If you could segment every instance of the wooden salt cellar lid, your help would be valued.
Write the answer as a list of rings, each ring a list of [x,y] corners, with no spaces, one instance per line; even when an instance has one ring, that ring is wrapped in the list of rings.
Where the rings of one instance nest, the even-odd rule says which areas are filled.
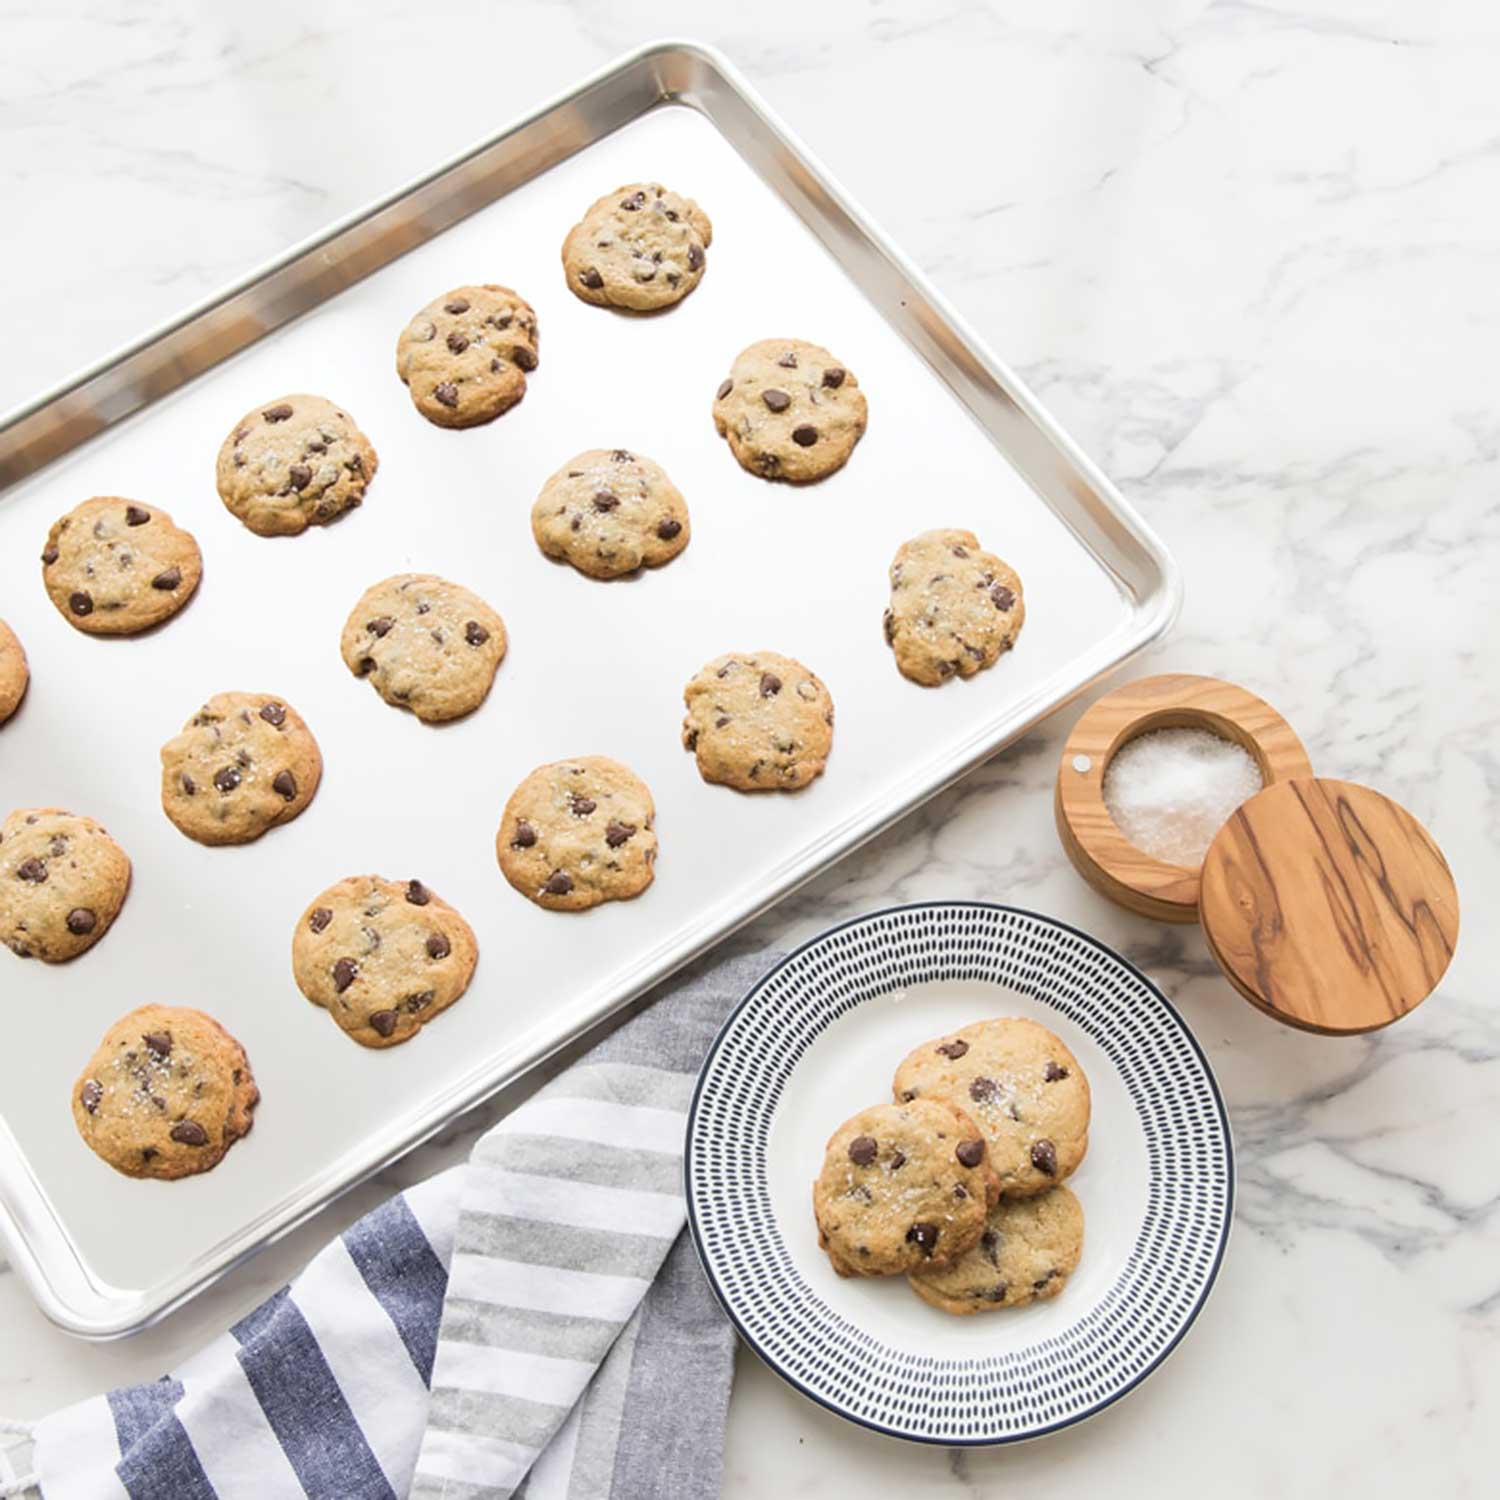
[[[1459,912],[1456,886],[1442,853],[1421,824],[1394,801],[1367,787],[1327,778],[1300,778],[1270,784],[1241,806],[1218,833],[1202,865],[1198,915],[1213,957],[1237,990],[1271,1017],[1306,1030],[1333,1035],[1371,1031],[1399,1019],[1433,992],[1450,963],[1458,936]]]

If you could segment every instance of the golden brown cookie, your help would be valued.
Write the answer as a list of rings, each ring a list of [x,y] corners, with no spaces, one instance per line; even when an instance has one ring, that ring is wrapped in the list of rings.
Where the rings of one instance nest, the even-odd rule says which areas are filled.
[[[20,957],[35,957],[54,964],[76,957],[97,943],[113,924],[125,900],[131,881],[131,861],[104,828],[92,819],[53,807],[14,810],[0,827],[0,940]]]
[[[210,1170],[222,1159],[230,1146],[249,1131],[260,1095],[243,1048],[214,1018],[197,1009],[147,1004],[122,1017],[107,1032],[73,1089],[72,1106],[76,1126],[88,1147],[119,1172],[135,1178],[175,1179]]]
[[[187,836],[208,846],[253,842],[272,827],[294,820],[312,800],[320,781],[323,761],[316,741],[302,717],[279,696],[255,693],[230,692],[214,695],[185,725],[183,731],[162,747],[162,806],[168,817]]]
[[[361,505],[378,466],[378,455],[367,437],[344,411],[319,395],[295,394],[272,400],[246,413],[226,438],[218,456],[216,473],[219,494],[227,509],[253,531],[262,536],[298,535],[312,525],[325,525]]]
[[[405,1042],[466,992],[479,955],[474,933],[462,916],[420,881],[394,882],[369,874],[342,880],[316,897],[299,919],[292,945],[293,975],[308,1000],[324,1008],[347,1034],[365,1047],[382,1048]]]
[[[892,1090],[898,1102],[931,1097],[969,1112],[989,1143],[989,1158],[1008,1197],[1045,1192],[1075,1171],[1087,1151],[1091,1103],[1088,1082],[1075,1057],[1058,1037],[1034,1021],[1018,1018],[981,1021],[925,1043],[910,1053],[897,1069]]]
[[[193,535],[177,527],[162,508],[108,495],[87,500],[52,525],[42,556],[44,586],[55,607],[77,630],[94,635],[131,635],[164,621],[183,607],[195,592],[202,574],[202,558]]]
[[[26,693],[30,678],[28,661],[21,642],[4,620],[0,620],[0,726],[15,714]]]
[[[497,859],[507,881],[529,900],[550,910],[581,911],[608,901],[631,899],[645,890],[653,880],[658,845],[654,827],[654,804],[649,788],[624,765],[606,757],[592,756],[540,766],[520,784],[507,802],[496,838]]]
[[[409,323],[398,339],[397,370],[419,412],[435,425],[458,429],[488,422],[519,402],[525,394],[527,373],[537,369],[539,344],[536,315],[529,304],[508,288],[493,284],[461,286],[424,307]]]
[[[904,1104],[883,1104],[859,1112],[836,1130],[827,1145],[823,1167],[814,1184],[813,1200],[820,1244],[841,1276],[874,1276],[906,1273],[917,1266],[942,1267],[952,1264],[980,1239],[988,1208],[998,1198],[999,1184],[986,1159],[986,1145],[973,1121],[962,1111],[930,1099]]]
[[[705,251],[712,239],[712,223],[693,200],[671,192],[659,183],[636,183],[623,186],[597,200],[568,234],[561,251],[568,287],[585,303],[649,313],[676,303],[696,288],[706,269]]]
[[[387,703],[410,710],[424,722],[443,722],[470,713],[485,700],[507,648],[506,628],[499,614],[469,589],[430,574],[399,574],[375,584],[363,594],[346,621],[340,643],[343,660],[354,675],[366,678]]]

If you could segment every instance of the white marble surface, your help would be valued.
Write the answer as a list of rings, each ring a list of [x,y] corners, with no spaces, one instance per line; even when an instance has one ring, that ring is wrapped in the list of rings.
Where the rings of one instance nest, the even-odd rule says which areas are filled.
[[[1184,565],[1188,603],[1175,633],[1134,668],[1220,673],[1268,696],[1296,724],[1320,770],[1378,784],[1425,820],[1453,863],[1468,919],[1458,957],[1438,997],[1384,1036],[1333,1042],[1289,1033],[1245,1006],[1216,974],[1198,931],[1157,927],[1107,906],[1071,873],[1051,827],[1050,776],[1072,709],[764,919],[745,940],[780,944],[892,899],[964,895],[1017,900],[1083,926],[1142,964],[1182,1007],[1211,1057],[1232,1109],[1242,1179],[1236,1232],[1218,1291],[1183,1349],[1133,1397],[1085,1426],[1017,1450],[950,1455],[875,1439],[812,1407],[742,1355],[728,1434],[726,1496],[1198,1494],[1489,1493],[1500,1452],[1500,1027],[1494,1003],[1500,948],[1485,907],[1500,891],[1500,416],[1493,354],[1500,317],[1500,26],[1487,0],[1298,0],[1208,4],[1193,0],[913,0],[716,7],[678,3],[224,3],[0,0],[1,407],[26,397],[645,39],[675,33],[716,42],[1124,487]],[[0,1412],[25,1418],[117,1382],[155,1376],[286,1279],[312,1250],[387,1191],[458,1156],[476,1118],[343,1201],[154,1331],[112,1347],[73,1343],[40,1319],[14,1274],[0,1275]]]

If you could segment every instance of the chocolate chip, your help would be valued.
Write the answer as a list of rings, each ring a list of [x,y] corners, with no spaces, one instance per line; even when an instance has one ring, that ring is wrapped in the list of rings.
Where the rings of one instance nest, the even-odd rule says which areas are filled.
[[[596,800],[574,793],[571,799],[571,807],[575,816],[586,816],[592,813],[596,808]]]
[[[333,918],[332,910],[323,906],[313,909],[309,917],[309,926],[314,933],[321,933],[329,926]]]
[[[142,507],[132,504],[127,506],[125,514],[126,524],[131,527],[136,527],[147,523],[150,519],[150,513]]]
[[[953,1195],[955,1199],[963,1200],[967,1199],[968,1195],[967,1191],[962,1184],[956,1184],[953,1190]]]
[[[536,354],[527,346],[518,344],[510,352],[515,364],[525,371],[529,372],[535,370],[538,362]]]
[[[718,388],[716,395],[716,400],[721,400],[729,394],[733,388],[733,379],[725,379]]]
[[[278,702],[270,702],[262,706],[259,711],[260,718],[274,727],[281,727],[285,721],[286,715],[285,707]]]
[[[435,998],[435,991],[430,989],[418,992],[406,998],[405,1004],[408,1011],[414,1014],[419,1012],[432,1003]]]
[[[798,367],[798,361],[795,352],[791,351],[787,351],[777,361],[778,365],[785,368],[794,369]]]
[[[298,790],[297,784],[294,774],[289,770],[282,770],[274,778],[272,784],[273,790],[280,795],[288,802],[295,800]]]
[[[951,1060],[957,1060],[965,1055],[970,1049],[970,1044],[962,1038],[956,1038],[948,1042],[940,1045],[934,1050],[938,1053],[947,1057]]]
[[[218,771],[213,778],[215,787],[222,793],[228,793],[235,789],[241,782],[242,778],[240,770],[234,766],[229,766]]]
[[[606,843],[611,848],[617,848],[634,836],[638,830],[636,826],[627,824],[617,821],[611,821],[606,828]]]
[[[436,386],[433,393],[435,399],[441,404],[450,408],[455,408],[458,404],[458,395],[457,386],[451,382],[443,382]]]
[[[603,278],[597,269],[591,267],[584,270],[580,276],[581,284],[590,289],[597,290],[603,287]]]
[[[984,1076],[980,1076],[972,1080],[969,1086],[969,1097],[975,1102],[982,1103],[994,1100],[999,1095],[999,1087],[994,1079]]]
[[[518,820],[512,840],[512,848],[531,848],[537,843],[537,834],[533,826],[524,820]]]
[[[155,1158],[159,1154],[156,1148],[148,1146],[142,1149],[142,1157],[143,1161],[149,1161]]]
[[[89,615],[93,611],[94,603],[90,594],[82,591],[76,591],[69,596],[69,606],[73,614],[81,617]]]
[[[390,1037],[397,1027],[399,1019],[397,1012],[391,1009],[383,1009],[372,1013],[369,1017],[369,1024],[381,1037],[386,1038]]]
[[[395,620],[390,617],[379,617],[366,623],[366,629],[370,634],[378,638],[383,638],[394,626]]]
[[[573,882],[570,876],[564,871],[555,871],[546,881],[543,889],[547,893],[556,896],[567,895],[573,889]]]
[[[470,620],[465,624],[465,640],[471,646],[476,647],[485,643],[489,638],[489,632],[476,621]]]
[[[624,463],[633,461],[633,456],[628,450],[618,449],[612,451],[612,461],[619,463]]]
[[[927,1256],[931,1256],[938,1242],[940,1231],[938,1225],[928,1222],[919,1222],[913,1224],[908,1230],[905,1238],[908,1243],[915,1243]]]
[[[461,354],[469,347],[469,339],[456,331],[448,334],[446,340],[447,346],[454,355]]]
[[[705,259],[703,251],[697,244],[691,244],[688,250],[687,261],[690,270],[696,271],[701,269]]]
[[[656,533],[659,539],[666,541],[674,540],[682,532],[682,525],[678,520],[669,517],[659,523]]]
[[[41,559],[45,565],[49,566],[57,561],[60,552],[56,546],[50,545],[44,549]]]
[[[55,857],[61,857],[67,850],[67,835],[58,835],[53,837],[49,846],[51,854]]]
[[[955,1149],[955,1155],[960,1164],[967,1168],[977,1167],[985,1157],[985,1144],[982,1139],[970,1139],[959,1142]]]
[[[91,1114],[95,1113],[102,1098],[102,1087],[98,1081],[91,1079],[84,1083],[80,1092],[80,1102],[85,1110]]]
[[[408,882],[405,894],[405,898],[408,903],[418,906],[424,906],[429,903],[430,893],[420,880],[413,879]]]
[[[629,211],[636,211],[645,206],[647,200],[644,192],[638,191],[621,201],[620,208]]]
[[[192,796],[196,794],[197,787],[193,778],[188,773],[182,773],[180,781],[183,792],[188,796]]]
[[[780,692],[783,684],[780,678],[774,674],[764,671],[761,676],[759,686],[760,696],[764,698],[776,695]]]
[[[17,868],[16,873],[17,878],[26,882],[38,884],[45,883],[48,877],[47,867],[42,861],[36,858],[30,858],[25,861]]]
[[[617,497],[609,491],[602,490],[596,492],[593,497],[593,505],[596,511],[606,513],[616,508],[620,503]]]
[[[878,1144],[873,1137],[862,1134],[849,1143],[848,1154],[851,1161],[857,1165],[867,1166],[874,1162],[878,1153]]]
[[[208,1134],[202,1125],[190,1120],[183,1120],[173,1125],[169,1133],[172,1140],[181,1144],[200,1148],[208,1143]]]
[[[823,371],[822,384],[825,388],[836,389],[842,386],[846,377],[846,371],[840,367],[831,367]]]
[[[443,310],[449,314],[458,315],[469,310],[470,304],[465,298],[455,297],[445,303]]]
[[[488,321],[497,329],[502,331],[510,327],[513,320],[513,315],[509,313],[493,315]]]
[[[272,424],[278,423],[288,419],[293,415],[293,408],[290,404],[282,403],[264,411],[263,416],[266,422]]]
[[[998,1263],[999,1235],[993,1230],[986,1228],[982,1233],[979,1244],[982,1251],[993,1265]]]
[[[75,935],[86,935],[94,931],[97,925],[97,916],[94,910],[86,907],[78,907],[69,911],[66,918],[66,925],[69,932]]]
[[[991,591],[991,598],[998,610],[1007,611],[1013,607],[1015,600],[1014,592],[1006,586],[997,584]]]
[[[441,933],[433,933],[426,939],[426,950],[430,958],[435,960],[447,957],[451,951],[451,943],[447,936]]]
[[[776,388],[766,388],[762,393],[763,402],[772,412],[779,413],[785,410],[789,407],[791,399],[787,393]]]
[[[1057,1171],[1057,1159],[1055,1144],[1045,1138],[1034,1143],[1030,1152],[1031,1163],[1037,1170],[1049,1176],[1055,1176]]]
[[[792,437],[794,442],[803,447],[813,446],[818,440],[818,433],[816,428],[804,423],[793,430]]]
[[[1044,1081],[1049,1082],[1059,1081],[1069,1076],[1069,1070],[1059,1065],[1053,1060],[1048,1060],[1044,1072]]]
[[[352,958],[344,957],[337,960],[333,967],[333,976],[334,986],[337,993],[342,993],[350,987],[358,972],[358,965]]]
[[[173,1044],[173,1040],[170,1031],[160,1031],[144,1034],[142,1038],[144,1045],[159,1059],[164,1060],[170,1056]]]
[[[894,1151],[890,1159],[889,1166],[890,1170],[894,1171],[898,1170],[905,1165],[907,1158],[905,1154],[898,1149]]]
[[[174,566],[165,570],[152,579],[152,587],[157,590],[170,591],[177,589],[182,581],[182,573],[179,567]]]

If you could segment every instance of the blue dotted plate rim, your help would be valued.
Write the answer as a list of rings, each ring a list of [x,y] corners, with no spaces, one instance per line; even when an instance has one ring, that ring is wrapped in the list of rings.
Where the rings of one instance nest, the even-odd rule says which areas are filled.
[[[770,1370],[806,1398],[855,1425],[900,1440],[950,1448],[992,1447],[1033,1440],[1088,1420],[1130,1394],[1163,1365],[1195,1323],[1218,1281],[1231,1231],[1237,1187],[1237,1172],[1230,1120],[1218,1083],[1207,1057],[1184,1017],[1160,988],[1132,962],[1095,937],[1058,918],[1013,904],[974,900],[934,900],[885,906],[847,919],[804,941],[758,978],[721,1024],[700,1068],[690,1102],[685,1140],[683,1173],[688,1225],[697,1258],[712,1292],[742,1340]],[[695,1188],[694,1160],[705,1088],[722,1051],[743,1013],[757,1001],[772,981],[809,951],[851,929],[903,913],[941,911],[1008,914],[1069,934],[1100,953],[1136,979],[1150,993],[1189,1046],[1211,1095],[1221,1133],[1225,1187],[1217,1239],[1199,1294],[1163,1347],[1130,1379],[1085,1408],[1056,1421],[1022,1431],[968,1437],[906,1430],[859,1415],[794,1375],[750,1332],[711,1263],[700,1218]]]

